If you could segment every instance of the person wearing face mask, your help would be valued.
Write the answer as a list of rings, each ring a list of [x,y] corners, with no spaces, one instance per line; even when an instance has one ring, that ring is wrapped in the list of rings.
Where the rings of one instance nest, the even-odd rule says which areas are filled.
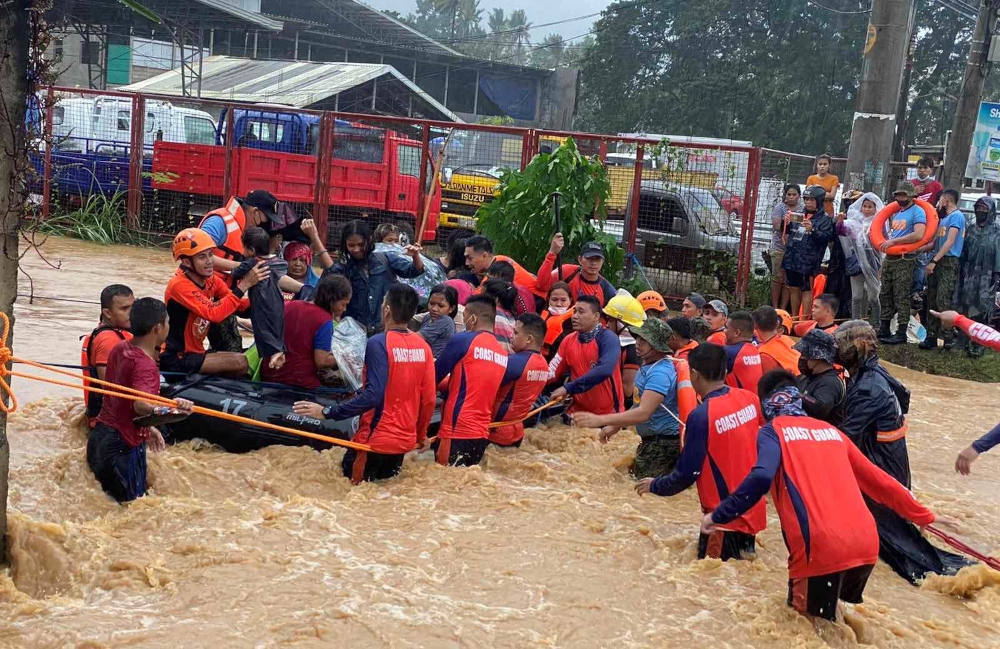
[[[906,441],[907,425],[905,416],[909,409],[910,392],[881,365],[878,357],[876,332],[868,323],[860,320],[852,320],[840,326],[834,336],[837,346],[837,360],[849,373],[845,413],[841,429],[866,458],[891,476],[905,488],[911,489],[911,475]],[[967,563],[962,557],[936,548],[920,535],[918,530],[888,508],[869,500],[868,505],[876,521],[880,541],[879,556],[900,576],[916,585],[928,573],[953,574]]]
[[[931,260],[924,269],[928,277],[927,302],[928,308],[935,311],[946,311],[950,309],[956,283],[959,259],[963,250],[966,226],[965,216],[958,208],[959,193],[952,189],[942,191],[938,206],[940,224],[936,239],[928,245],[933,252]],[[928,319],[927,338],[918,346],[922,349],[936,349],[939,335],[944,338],[944,349],[951,349],[954,344],[952,331],[944,332],[937,317],[930,315]]]
[[[838,221],[836,228],[845,257],[845,269],[851,284],[851,319],[867,319],[874,327],[879,325],[881,312],[879,298],[882,285],[881,278],[882,264],[886,256],[871,244],[869,233],[874,216],[885,206],[883,202],[875,193],[869,192],[862,195],[850,205],[844,217]]]
[[[975,221],[967,230],[959,265],[957,300],[953,308],[977,322],[987,324],[996,307],[996,295],[1000,282],[1000,230],[996,223],[997,202],[993,197],[982,197],[974,205]],[[977,357],[984,353],[984,348],[971,339],[966,339],[966,354]]]
[[[886,344],[901,344],[906,342],[906,331],[909,321],[912,303],[912,287],[916,257],[912,252],[902,254],[887,254],[883,267],[883,273],[880,297],[880,314],[881,322],[878,340]],[[900,210],[893,215],[888,236],[879,248],[884,254],[890,246],[904,244],[914,244],[923,238],[927,223],[925,211],[914,203],[914,189],[911,183],[903,182],[894,191],[894,200],[899,204]],[[897,321],[897,328],[895,332],[890,331],[891,320],[895,314]]]
[[[540,313],[546,324],[546,335],[542,352],[550,362],[563,338],[572,332],[571,321],[573,303],[571,289],[565,282],[557,282],[550,287],[547,298],[547,308]]]
[[[839,370],[834,366],[836,354],[836,344],[832,335],[819,329],[813,329],[808,332],[792,348],[801,354],[798,361],[799,379],[799,390],[802,396],[803,407],[808,415],[840,427],[843,420],[846,395],[846,386]]]
[[[677,394],[678,384],[677,371],[669,355],[669,339],[672,332],[666,323],[658,319],[647,319],[641,326],[633,329],[637,348],[643,364],[636,378],[636,385],[639,395],[639,405],[623,412],[602,414],[580,411],[573,413],[573,421],[576,425],[589,428],[601,428],[600,439],[602,443],[606,442],[623,427],[635,426],[641,442],[636,450],[635,463],[632,473],[638,479],[654,477],[669,474],[675,467],[681,448]]]

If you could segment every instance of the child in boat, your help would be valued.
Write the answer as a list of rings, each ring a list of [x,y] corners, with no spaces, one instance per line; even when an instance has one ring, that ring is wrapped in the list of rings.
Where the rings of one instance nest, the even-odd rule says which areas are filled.
[[[88,464],[104,491],[120,502],[131,501],[146,494],[146,448],[156,452],[166,447],[162,435],[155,427],[136,427],[134,417],[170,412],[170,408],[153,406],[147,403],[114,396],[105,396],[95,426],[89,434],[86,454]],[[166,304],[154,298],[141,298],[134,302],[130,316],[133,339],[120,341],[111,351],[107,360],[105,379],[116,384],[155,395],[159,393],[160,377],[156,361],[158,351],[166,340],[169,329]],[[193,405],[189,400],[177,399],[177,411],[190,415]]]
[[[281,277],[287,273],[288,263],[270,252],[270,237],[264,229],[255,226],[247,229],[242,236],[245,260],[233,271],[233,279],[238,282],[258,264],[265,262],[271,274],[264,280],[249,289],[250,309],[250,316],[253,327],[256,347],[261,360],[266,359],[269,369],[280,369],[285,360],[284,329],[284,298],[278,284]]]
[[[428,315],[421,325],[419,333],[431,347],[432,355],[437,358],[455,333],[456,327],[454,319],[458,311],[458,293],[453,287],[440,284],[431,289],[428,300]]]

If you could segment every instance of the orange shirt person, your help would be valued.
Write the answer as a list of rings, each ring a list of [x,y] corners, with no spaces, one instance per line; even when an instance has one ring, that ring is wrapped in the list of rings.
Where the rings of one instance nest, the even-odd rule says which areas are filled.
[[[84,372],[84,384],[89,385],[88,378],[105,379],[106,367],[111,350],[120,342],[131,340],[130,323],[130,312],[135,299],[131,288],[121,284],[112,284],[102,290],[100,298],[101,311],[99,325],[88,335],[84,337],[81,350],[81,366]],[[102,406],[102,395],[94,392],[84,391],[84,397],[89,423],[92,428]]]
[[[840,184],[839,178],[836,175],[829,173],[832,161],[832,157],[827,154],[822,154],[816,158],[815,165],[816,173],[809,176],[806,182],[806,186],[815,185],[822,186],[826,191],[826,198],[824,202],[824,211],[831,216],[837,213],[834,209],[834,199]]]
[[[170,326],[164,350],[160,357],[160,370],[167,372],[221,374],[236,376],[244,375],[248,369],[246,357],[241,352],[221,351],[206,354],[204,343],[210,324],[219,323],[235,313],[249,308],[249,300],[243,295],[247,290],[269,276],[270,271],[264,263],[257,265],[230,290],[223,279],[214,273],[215,243],[208,234],[196,228],[188,228],[178,233],[173,242],[173,254],[180,267],[167,284],[164,297],[167,308]]]
[[[698,342],[692,339],[690,320],[684,317],[669,318],[666,322],[673,332],[668,342],[674,359],[686,359],[692,350],[698,347]]]
[[[761,368],[763,374],[776,369],[783,369],[797,376],[801,373],[798,368],[800,353],[794,349],[792,340],[781,332],[782,323],[777,310],[770,306],[764,305],[755,310],[752,314],[757,340],[757,347],[761,360]]]
[[[706,342],[722,346],[726,344],[725,326],[729,316],[728,306],[721,300],[715,299],[708,302],[702,310],[703,317],[709,324],[711,328],[711,332],[707,338]]]

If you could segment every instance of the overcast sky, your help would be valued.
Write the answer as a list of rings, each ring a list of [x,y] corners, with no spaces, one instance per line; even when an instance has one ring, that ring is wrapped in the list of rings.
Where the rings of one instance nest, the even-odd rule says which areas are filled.
[[[493,7],[502,7],[506,13],[518,8],[524,8],[530,24],[543,24],[599,12],[610,4],[612,0],[505,0],[480,0],[484,18],[482,26],[486,27],[485,18]],[[583,19],[533,30],[532,41],[540,41],[546,34],[554,32],[562,34],[567,39],[587,33],[599,15]],[[380,10],[395,10],[405,15],[415,9],[415,0],[361,0],[366,4]]]

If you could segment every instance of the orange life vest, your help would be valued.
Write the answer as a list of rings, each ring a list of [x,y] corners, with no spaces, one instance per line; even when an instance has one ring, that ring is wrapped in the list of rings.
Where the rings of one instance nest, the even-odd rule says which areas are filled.
[[[199,229],[212,215],[221,217],[226,227],[227,237],[223,244],[215,248],[214,252],[216,256],[233,261],[240,261],[244,258],[242,254],[243,246],[242,237],[246,227],[246,215],[237,197],[231,197],[226,206],[213,210],[205,215],[199,224]],[[217,269],[216,274],[228,281],[229,274]]]
[[[798,361],[801,354],[792,348],[793,343],[785,335],[778,334],[764,342],[758,342],[758,353],[763,357],[767,357],[774,361],[782,368],[790,372],[797,377],[800,373],[798,367]]]
[[[681,422],[686,422],[689,415],[698,405],[698,398],[691,381],[689,363],[684,359],[671,357],[676,371],[676,385],[678,412],[678,416]],[[680,429],[680,437],[682,446],[684,439],[685,427],[683,424]]]
[[[92,359],[91,352],[91,343],[96,340],[99,335],[105,331],[112,331],[122,340],[128,340],[131,336],[122,330],[102,323],[89,334],[82,338],[81,358],[80,365],[83,369],[83,384],[86,389],[90,383],[89,379],[98,379],[97,369]],[[88,418],[93,422],[99,414],[102,406],[103,395],[84,390],[84,400]]]

